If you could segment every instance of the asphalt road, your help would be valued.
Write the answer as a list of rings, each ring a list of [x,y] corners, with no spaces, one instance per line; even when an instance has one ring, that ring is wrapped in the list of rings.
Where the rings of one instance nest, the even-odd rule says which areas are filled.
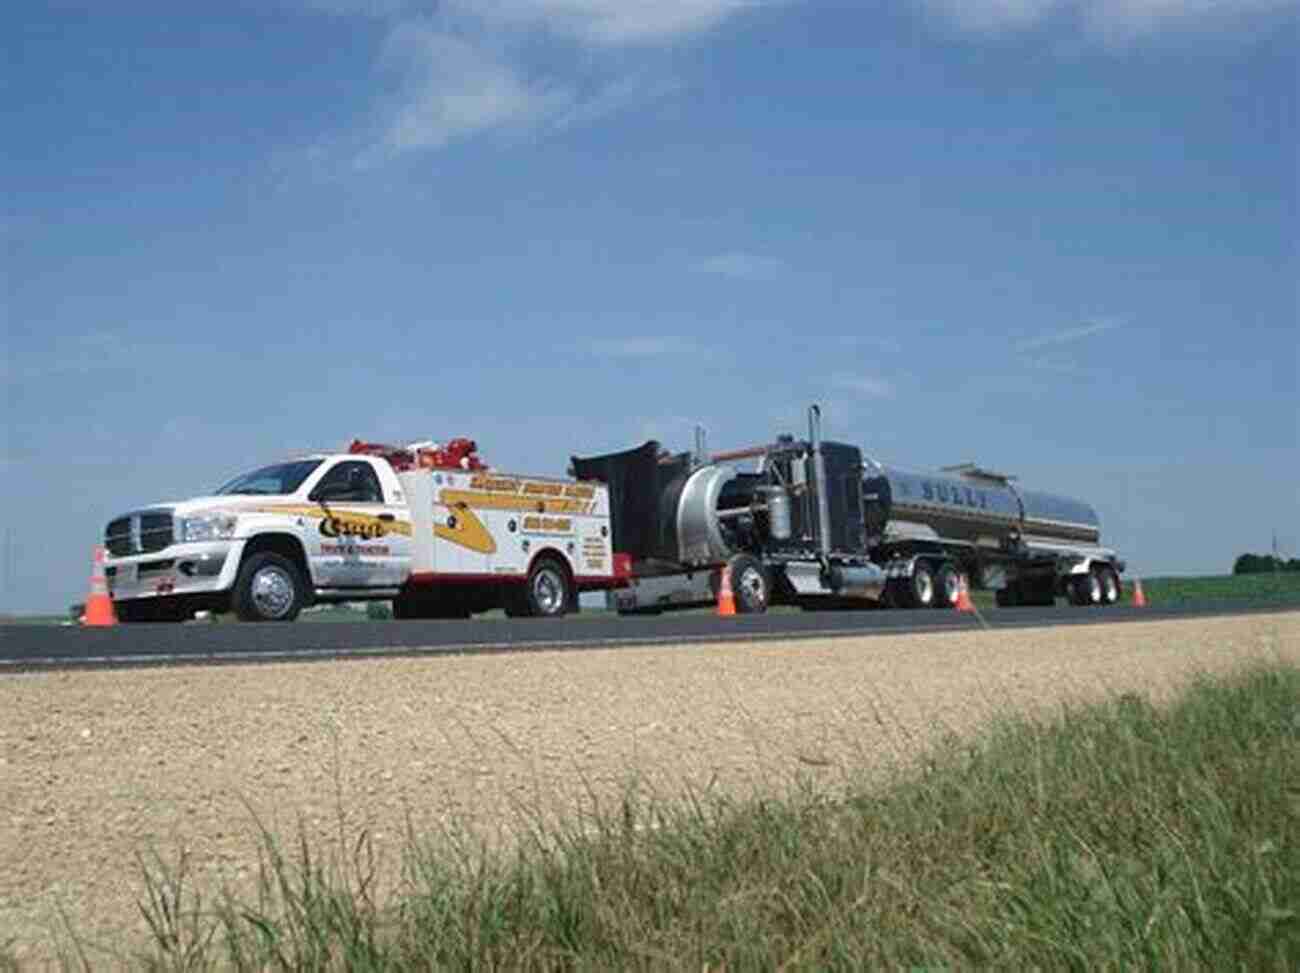
[[[552,620],[403,621],[314,624],[134,624],[103,628],[15,625],[0,626],[0,673],[37,669],[135,666],[327,659],[368,656],[478,654],[546,649],[584,649],[651,644],[873,635],[915,632],[1099,624],[1300,610],[1298,605],[1223,602],[1174,607],[1024,608],[993,610],[976,615],[946,611],[879,610],[788,613],[722,618],[699,613],[624,618],[604,614]]]

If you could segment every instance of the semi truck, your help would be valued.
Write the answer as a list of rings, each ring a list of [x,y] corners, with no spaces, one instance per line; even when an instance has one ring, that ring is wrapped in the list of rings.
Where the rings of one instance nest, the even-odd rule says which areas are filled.
[[[105,576],[119,621],[181,621],[201,610],[231,612],[248,621],[290,621],[310,604],[389,600],[396,618],[462,618],[498,607],[513,616],[560,616],[575,608],[580,591],[601,590],[615,583],[607,489],[600,483],[502,473],[485,466],[474,441],[460,437],[445,444],[428,442],[397,446],[354,440],[344,452],[307,454],[238,475],[208,496],[144,507],[112,518],[105,530]]]
[[[965,463],[929,475],[875,463],[855,445],[822,440],[820,408],[810,408],[808,439],[782,436],[773,443],[708,455],[698,434],[695,452],[666,453],[655,440],[628,451],[572,460],[571,473],[609,486],[614,547],[630,564],[621,583],[606,590],[609,606],[623,614],[656,612],[714,601],[727,570],[739,613],[757,613],[782,602],[810,609],[877,606],[919,609],[957,607],[962,585],[995,589],[999,606],[1050,605],[1061,595],[1075,605],[1107,605],[1119,601],[1123,559],[1100,542],[1100,522],[1093,507],[1073,499],[1019,488],[1014,477]],[[739,461],[754,464],[747,471],[732,465]]]

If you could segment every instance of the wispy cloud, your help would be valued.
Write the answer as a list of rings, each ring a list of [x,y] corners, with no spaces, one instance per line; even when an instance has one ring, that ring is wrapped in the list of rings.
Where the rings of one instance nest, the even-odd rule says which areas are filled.
[[[1026,339],[1016,343],[1014,347],[1016,352],[1023,353],[1067,344],[1122,327],[1126,322],[1120,319],[1107,319],[1086,323],[1082,325],[1033,338]]]
[[[660,41],[697,33],[713,28],[729,17],[760,4],[754,0],[450,0],[450,6],[499,23],[534,26],[540,25],[595,45],[626,45]]]
[[[435,31],[424,25],[405,24],[392,31],[385,53],[385,63],[405,79],[400,92],[383,111],[381,140],[361,160],[370,163],[412,150],[440,148],[451,141],[487,129],[529,126],[573,108],[576,93],[562,86],[525,81],[512,64],[493,55],[487,48]]]
[[[962,29],[981,34],[994,34],[1027,30],[1049,24],[1065,25],[1106,41],[1130,41],[1165,31],[1212,27],[1296,6],[1296,0],[912,0],[917,4],[946,21]]]
[[[830,383],[831,387],[870,399],[893,399],[896,394],[896,387],[891,381],[877,376],[842,373],[832,376]]]
[[[298,155],[317,173],[371,167],[418,152],[428,152],[486,132],[542,132],[584,124],[678,94],[684,86],[660,72],[654,50],[713,29],[759,3],[745,0],[441,0],[281,0],[320,15],[386,21],[389,33],[378,63],[391,94],[377,99],[370,121],[356,130],[322,135],[312,149]]]
[[[689,338],[678,336],[631,336],[611,339],[600,339],[587,343],[583,346],[587,351],[600,357],[613,358],[641,358],[692,355],[702,353],[705,349],[697,342]]]
[[[730,252],[712,256],[701,260],[691,266],[695,272],[714,274],[744,280],[758,280],[771,279],[784,270],[786,265],[781,261],[775,258],[743,252]]]

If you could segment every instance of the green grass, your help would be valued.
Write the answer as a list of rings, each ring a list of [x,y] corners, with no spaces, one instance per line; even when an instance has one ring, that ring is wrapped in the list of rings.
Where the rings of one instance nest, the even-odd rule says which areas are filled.
[[[1300,571],[1258,574],[1191,578],[1172,577],[1143,579],[1144,593],[1151,604],[1182,604],[1213,601],[1244,601],[1261,603],[1300,604]],[[1131,583],[1126,583],[1126,596],[1131,595]]]
[[[1023,719],[1001,723],[977,741],[950,740],[889,787],[859,782],[836,799],[806,788],[778,797],[737,800],[701,795],[674,803],[651,800],[631,786],[618,806],[567,824],[535,827],[511,853],[482,851],[446,838],[409,838],[404,892],[389,899],[376,896],[365,833],[325,850],[260,834],[261,894],[241,902],[217,896],[201,902],[183,863],[146,862],[142,907],[154,934],[154,949],[131,964],[159,970],[636,969],[1198,969],[1293,970],[1300,966],[1300,669],[1274,666],[1225,682],[1200,681],[1172,709],[1156,709],[1143,697],[1128,693],[1102,705],[1063,709],[1052,723]]]

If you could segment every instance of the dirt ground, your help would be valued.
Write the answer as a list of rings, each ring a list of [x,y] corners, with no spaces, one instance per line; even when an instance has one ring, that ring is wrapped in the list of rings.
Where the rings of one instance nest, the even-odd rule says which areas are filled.
[[[340,832],[369,827],[385,862],[397,861],[407,819],[422,833],[455,823],[498,835],[531,811],[555,812],[615,797],[632,777],[668,797],[684,788],[773,791],[808,778],[832,788],[858,767],[885,768],[907,760],[944,732],[973,732],[992,715],[1136,690],[1164,700],[1197,672],[1224,672],[1254,660],[1300,662],[1300,612],[1245,617],[1025,630],[480,656],[13,675],[0,678],[0,936],[24,963],[39,968],[49,957],[61,911],[88,940],[118,949],[141,943],[145,928],[136,905],[142,891],[137,855],[155,849],[170,861],[185,847],[198,877],[211,886],[248,882],[256,859],[256,819],[277,834],[294,835],[301,824],[323,844]]]

